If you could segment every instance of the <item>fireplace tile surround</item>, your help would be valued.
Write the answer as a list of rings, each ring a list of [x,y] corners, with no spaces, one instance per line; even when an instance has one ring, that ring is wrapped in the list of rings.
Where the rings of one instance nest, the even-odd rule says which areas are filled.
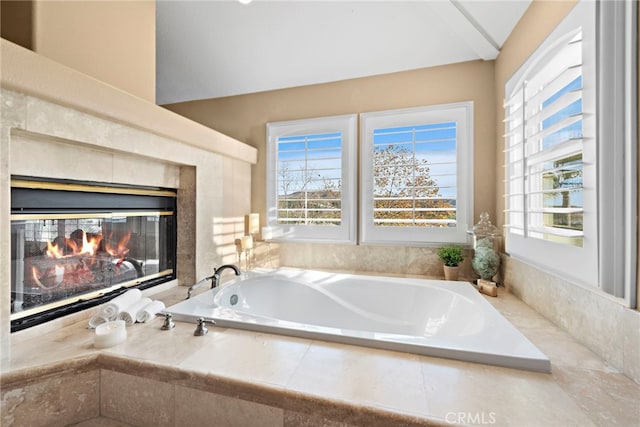
[[[2,129],[0,155],[0,184],[2,199],[0,205],[0,223],[3,233],[9,230],[10,214],[10,176],[16,175],[150,186],[178,189],[178,226],[177,283],[188,284],[210,273],[214,266],[235,260],[234,235],[242,230],[242,215],[250,210],[250,162],[231,158],[177,141],[151,132],[29,95],[3,88],[1,93],[2,111]],[[1,239],[0,284],[1,299],[6,302],[10,296],[10,266],[8,260],[8,236]],[[9,304],[2,304],[0,312],[2,359],[7,359],[10,339],[8,334],[10,311]]]

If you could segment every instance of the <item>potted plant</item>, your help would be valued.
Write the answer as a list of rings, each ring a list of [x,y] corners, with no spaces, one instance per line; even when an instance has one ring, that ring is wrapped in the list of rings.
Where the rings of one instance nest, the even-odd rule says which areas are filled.
[[[438,255],[444,265],[445,280],[458,280],[459,269],[459,265],[464,259],[464,252],[462,247],[458,245],[451,245],[440,248],[438,251]]]

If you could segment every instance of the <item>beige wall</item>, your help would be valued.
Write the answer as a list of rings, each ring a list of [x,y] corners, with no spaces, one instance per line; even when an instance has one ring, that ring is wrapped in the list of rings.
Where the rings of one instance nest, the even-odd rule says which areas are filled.
[[[258,162],[252,172],[252,210],[261,213],[264,219],[266,199],[265,177],[266,173],[266,126],[268,122],[411,107],[474,100],[475,144],[474,168],[475,172],[474,204],[475,218],[482,211],[487,211],[495,217],[495,139],[495,106],[493,71],[493,62],[474,61],[464,63],[391,74],[247,95],[174,104],[165,106],[171,110],[218,130],[234,138],[244,141],[258,149]]]
[[[33,3],[33,49],[40,54],[132,94],[155,103],[155,0],[123,1],[52,1],[40,0]]]

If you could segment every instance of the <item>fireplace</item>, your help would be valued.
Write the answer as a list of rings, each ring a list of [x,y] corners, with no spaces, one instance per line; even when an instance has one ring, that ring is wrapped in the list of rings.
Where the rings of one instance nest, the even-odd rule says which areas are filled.
[[[130,186],[66,180],[51,180],[13,176],[11,182],[11,331],[18,331],[104,302],[131,288],[146,289],[176,278],[176,190],[152,187]]]

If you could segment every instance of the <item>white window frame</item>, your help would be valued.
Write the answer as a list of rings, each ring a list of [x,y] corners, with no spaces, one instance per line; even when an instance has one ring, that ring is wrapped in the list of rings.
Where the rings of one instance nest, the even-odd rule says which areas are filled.
[[[346,115],[267,123],[267,225],[273,229],[273,241],[336,243],[356,243],[357,231],[356,213],[357,175],[357,114]],[[341,187],[341,225],[330,226],[326,225],[293,225],[279,224],[277,216],[278,199],[277,176],[278,161],[277,156],[277,144],[278,138],[286,136],[325,133],[330,132],[342,132]]]
[[[505,91],[506,99],[510,99],[521,84],[542,65],[543,60],[561,38],[581,27],[583,34],[583,131],[586,137],[583,152],[583,173],[584,231],[583,247],[578,247],[524,236],[506,229],[506,250],[510,255],[585,287],[601,290],[618,298],[623,298],[626,305],[632,306],[635,300],[636,230],[637,168],[636,103],[636,42],[633,35],[637,33],[635,20],[636,6],[633,1],[613,2],[595,2],[582,0],[575,7],[506,84]],[[507,212],[515,208],[509,205],[509,169],[507,169]]]
[[[360,115],[361,121],[361,156],[360,231],[360,242],[364,244],[390,244],[422,246],[432,246],[447,243],[467,244],[469,239],[467,231],[472,226],[473,212],[473,101],[423,107],[364,113]],[[456,204],[456,227],[375,226],[373,220],[373,132],[377,129],[444,122],[457,121],[456,170],[456,187],[457,191]]]

